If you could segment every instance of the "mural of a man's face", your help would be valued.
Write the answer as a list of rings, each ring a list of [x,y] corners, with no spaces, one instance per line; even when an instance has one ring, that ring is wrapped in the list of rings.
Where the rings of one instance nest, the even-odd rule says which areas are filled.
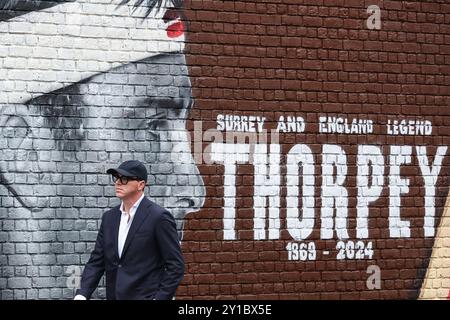
[[[24,96],[35,90],[48,92],[44,94],[31,94],[36,97],[24,100],[21,94],[4,92],[0,99],[9,101],[17,99],[17,103],[0,104],[0,127],[2,152],[0,156],[0,182],[9,192],[2,194],[2,205],[10,211],[26,211],[41,217],[58,216],[57,208],[107,208],[115,204],[113,186],[109,176],[105,174],[106,169],[129,159],[138,159],[146,164],[150,174],[147,192],[151,199],[170,210],[175,217],[181,238],[184,215],[203,206],[205,192],[202,180],[191,156],[186,123],[192,103],[191,86],[183,50],[184,28],[180,20],[182,1],[175,0],[123,1],[114,0],[103,4],[94,3],[84,6],[89,0],[62,1],[56,6],[66,6],[68,25],[59,25],[59,36],[72,32],[74,25],[97,27],[96,39],[70,38],[74,50],[62,49],[73,58],[63,56],[60,65],[74,71],[54,72],[57,81],[40,77],[42,59],[28,59],[37,63],[30,77],[34,77],[38,85],[22,88]],[[26,15],[24,20],[45,17],[45,11],[59,13],[53,7],[56,3],[27,2],[28,9],[38,10]],[[20,14],[21,2],[8,1],[0,5],[5,19],[13,19]],[[101,11],[108,30],[98,27],[88,8]],[[55,44],[43,36],[35,47],[47,47]],[[103,37],[112,37],[109,48],[102,47]],[[127,29],[128,38],[122,39],[119,33]],[[73,84],[62,85],[67,80]],[[113,39],[116,31],[119,39]]]
[[[185,122],[192,104],[191,87],[184,55],[180,54],[165,54],[116,68],[109,72],[90,77],[82,82],[32,100],[25,105],[14,108],[4,107],[1,118],[4,146],[1,158],[3,182],[21,205],[33,211],[41,211],[52,206],[58,198],[78,195],[89,197],[111,196],[111,184],[105,172],[107,168],[128,159],[138,159],[147,164],[150,175],[148,192],[150,197],[163,206],[171,210],[177,220],[178,229],[181,233],[184,214],[198,209],[203,205],[204,189],[202,180],[190,154],[190,146]],[[90,187],[102,184],[104,190]]]
[[[202,179],[192,158],[186,123],[192,105],[191,86],[184,54],[185,30],[181,0],[70,0],[52,1],[0,0],[0,37],[3,48],[8,48],[8,54],[1,57],[0,98],[0,195],[1,241],[0,265],[6,267],[0,271],[0,299],[50,298],[46,293],[47,287],[70,290],[52,294],[51,298],[72,297],[76,285],[71,279],[69,270],[78,270],[83,262],[81,256],[88,253],[95,239],[102,213],[121,202],[114,193],[114,185],[106,170],[130,159],[140,160],[147,166],[149,178],[145,193],[154,201],[170,210],[176,219],[178,232],[181,240],[185,215],[203,206],[205,191]],[[42,278],[50,275],[68,281],[63,283],[43,285]],[[29,28],[29,32],[10,34],[15,29]],[[17,57],[24,57],[22,63],[18,63]],[[23,279],[25,266],[27,279]]]

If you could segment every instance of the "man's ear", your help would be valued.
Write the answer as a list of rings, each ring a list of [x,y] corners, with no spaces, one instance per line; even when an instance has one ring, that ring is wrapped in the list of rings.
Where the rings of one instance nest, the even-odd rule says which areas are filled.
[[[14,160],[10,166],[2,165],[2,170],[6,172],[10,170],[20,172],[40,172],[39,162],[39,158],[33,147],[32,133],[27,122],[24,117],[17,115],[2,115],[0,119],[0,127],[1,137],[7,146],[2,150],[8,154],[12,154]],[[35,160],[31,160],[32,156],[34,156]],[[1,161],[4,157],[0,157]]]
[[[142,180],[143,181],[139,181],[140,187],[139,185],[139,190],[142,191],[144,191],[146,184],[146,182]]]
[[[12,149],[19,149],[25,139],[29,136],[31,132],[29,128],[28,124],[24,118],[20,116],[14,115],[2,115],[2,119],[0,121],[2,129],[2,138],[6,139],[7,143],[6,144],[7,148]]]

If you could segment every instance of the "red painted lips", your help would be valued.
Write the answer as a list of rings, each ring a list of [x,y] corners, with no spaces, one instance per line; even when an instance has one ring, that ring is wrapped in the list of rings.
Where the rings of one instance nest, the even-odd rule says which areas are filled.
[[[168,38],[175,38],[180,36],[184,34],[185,30],[183,22],[181,20],[181,14],[179,10],[173,9],[168,9],[165,14],[163,18],[163,19],[165,23],[169,23],[169,25],[166,30]]]
[[[167,36],[170,38],[175,38],[180,36],[184,34],[184,26],[182,22],[180,21],[178,21],[168,26],[167,30],[166,28]]]

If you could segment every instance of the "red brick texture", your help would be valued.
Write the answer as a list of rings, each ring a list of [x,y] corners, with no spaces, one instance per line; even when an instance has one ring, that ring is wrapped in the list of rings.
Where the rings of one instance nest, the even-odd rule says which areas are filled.
[[[283,0],[224,1],[192,0],[185,5],[189,26],[187,40],[187,55],[195,102],[188,126],[192,132],[195,121],[203,121],[203,131],[216,127],[216,115],[264,116],[266,129],[275,129],[280,116],[301,116],[306,122],[304,133],[280,133],[280,226],[278,239],[254,239],[254,183],[255,167],[250,164],[236,165],[235,240],[224,240],[224,189],[224,166],[220,164],[199,164],[207,195],[205,204],[200,211],[188,215],[184,229],[183,247],[186,263],[186,275],[177,292],[178,299],[418,299],[436,237],[425,235],[424,227],[426,183],[420,168],[417,146],[425,146],[430,167],[439,147],[450,145],[450,4],[443,1]],[[314,227],[310,235],[301,241],[295,241],[287,230],[287,154],[297,144],[308,145],[314,160]],[[339,239],[335,232],[331,239],[321,236],[321,221],[324,145],[337,145],[345,152],[347,172],[343,186],[347,192],[347,239]],[[368,238],[359,239],[357,234],[358,148],[362,145],[371,145],[380,148],[384,161],[383,186],[378,199],[369,204]],[[401,219],[409,222],[410,236],[394,237],[390,231],[390,191],[392,168],[389,164],[393,146],[411,146],[411,162],[400,166],[401,179],[409,179],[409,190],[402,193],[399,207]],[[319,132],[320,117],[373,120],[373,134],[330,134]],[[445,153],[435,187],[435,228],[438,228],[448,193],[449,155]],[[387,124],[395,120],[431,121],[433,130],[430,135],[412,134],[388,135]],[[370,259],[337,259],[339,240],[372,243],[374,256]],[[318,254],[315,260],[291,261],[286,246],[291,242],[314,243]],[[381,30],[370,30],[366,26],[368,5],[378,5],[381,10]],[[381,271],[380,288],[368,289],[368,266],[377,265]],[[321,254],[328,249],[329,255]]]

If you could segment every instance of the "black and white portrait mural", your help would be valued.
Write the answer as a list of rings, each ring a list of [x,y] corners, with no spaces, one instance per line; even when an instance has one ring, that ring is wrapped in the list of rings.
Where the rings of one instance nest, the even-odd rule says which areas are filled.
[[[0,5],[0,134],[0,186],[1,299],[49,299],[72,298],[79,274],[93,246],[102,213],[119,202],[114,196],[114,188],[106,169],[129,159],[138,159],[146,164],[150,174],[148,196],[171,211],[175,217],[181,240],[184,216],[202,207],[205,193],[202,179],[192,158],[186,121],[193,104],[190,81],[184,53],[185,41],[185,22],[183,18],[183,0],[109,0],[43,1],[1,0]],[[100,288],[98,298],[104,294]]]
[[[185,274],[176,294],[177,299],[271,300],[284,299],[450,299],[450,107],[450,49],[450,1],[388,0],[370,2],[363,0],[342,1],[100,0],[0,0],[0,299],[73,299],[84,266],[92,251],[103,212],[119,204],[108,169],[133,158],[146,164],[150,176],[145,195],[174,213],[185,259]],[[106,298],[102,284],[92,298]]]

